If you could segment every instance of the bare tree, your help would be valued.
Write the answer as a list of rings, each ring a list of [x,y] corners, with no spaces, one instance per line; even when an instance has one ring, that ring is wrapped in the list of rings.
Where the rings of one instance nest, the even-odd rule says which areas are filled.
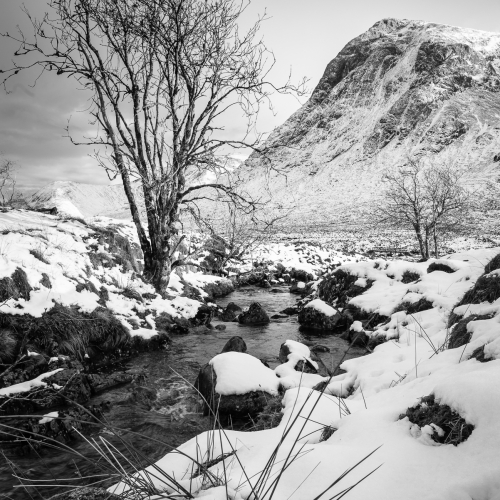
[[[419,158],[409,157],[405,165],[394,171],[386,172],[383,179],[387,186],[377,211],[381,222],[392,224],[400,228],[408,228],[414,231],[418,242],[421,255],[424,260],[430,258],[432,246],[435,258],[439,258],[439,239],[444,231],[450,231],[460,226],[472,209],[471,198],[472,194],[465,184],[465,171],[452,162],[444,162],[432,161],[427,158]]]
[[[16,189],[15,164],[11,160],[5,159],[0,159],[0,191],[1,207],[10,206],[15,199],[17,194]]]
[[[201,217],[199,211],[192,211],[192,216],[206,238],[204,249],[209,251],[214,271],[221,274],[231,261],[240,261],[259,246],[265,244],[272,236],[280,221],[286,218],[289,211],[280,207],[274,207],[271,211],[260,210],[256,212],[246,213],[240,210],[231,203],[222,208],[224,211],[222,216],[221,209],[208,216]]]
[[[229,148],[251,147],[257,151],[260,137],[255,132],[255,120],[261,105],[268,104],[271,93],[301,92],[301,87],[292,86],[289,81],[277,88],[267,79],[274,64],[274,56],[257,37],[263,16],[244,35],[239,32],[238,21],[248,4],[237,0],[47,0],[52,12],[39,21],[26,12],[34,30],[29,38],[22,32],[2,34],[19,43],[13,67],[4,71],[4,85],[20,71],[35,67],[73,78],[90,96],[90,112],[96,135],[83,141],[72,139],[76,143],[94,144],[98,147],[96,157],[110,177],[121,176],[144,256],[146,277],[160,292],[166,287],[172,268],[186,264],[186,260],[174,258],[185,235],[179,234],[179,216],[181,209],[202,198],[208,198],[207,189],[248,211],[254,209],[258,200],[249,199],[228,171],[221,175],[220,155]],[[247,133],[235,141],[225,133],[222,120],[228,108],[238,107],[246,119]],[[217,181],[189,185],[188,177],[207,171],[215,172]],[[140,204],[133,181],[138,181],[145,208],[146,221],[141,220]]]

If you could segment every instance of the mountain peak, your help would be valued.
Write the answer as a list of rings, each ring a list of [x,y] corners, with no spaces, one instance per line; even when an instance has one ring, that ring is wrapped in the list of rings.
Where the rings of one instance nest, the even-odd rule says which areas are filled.
[[[275,169],[286,171],[286,176],[275,175],[270,182],[272,196],[282,202],[288,200],[299,205],[305,216],[317,220],[320,216],[332,221],[347,217],[362,205],[369,206],[380,184],[381,170],[399,164],[411,150],[424,154],[466,158],[473,168],[482,169],[494,166],[494,158],[500,158],[500,128],[498,124],[500,113],[500,34],[419,21],[388,18],[378,22],[368,30],[348,43],[329,64],[308,102],[282,125],[267,139],[272,151],[263,162],[255,152],[246,163],[250,186],[261,192],[259,169],[264,169],[269,159]]]

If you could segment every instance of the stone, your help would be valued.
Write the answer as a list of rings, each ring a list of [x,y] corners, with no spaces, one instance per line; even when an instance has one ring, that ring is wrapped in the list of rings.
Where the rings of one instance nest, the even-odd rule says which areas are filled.
[[[194,385],[202,397],[204,402],[204,414],[206,415],[218,413],[222,418],[233,417],[238,417],[255,416],[262,411],[271,395],[262,391],[254,391],[238,395],[220,395],[216,393],[215,389],[217,382],[217,376],[211,365],[208,363],[201,368]]]
[[[198,309],[197,313],[196,313],[195,317],[190,319],[190,323],[194,326],[209,325],[214,315],[214,309],[208,305],[202,304]]]
[[[296,307],[288,307],[284,309],[281,311],[280,312],[287,315],[293,315],[298,314],[298,307],[294,306]]]
[[[329,331],[333,331],[342,319],[342,315],[338,311],[334,314],[330,316],[319,310],[313,307],[305,307],[299,312],[298,321],[303,327],[316,330]]]
[[[228,352],[240,352],[244,353],[248,350],[246,344],[242,338],[243,337],[237,336],[235,336],[228,340],[228,341],[223,348],[221,352],[221,353]]]
[[[222,331],[227,329],[226,325],[219,324],[214,327],[217,330]]]
[[[230,302],[226,307],[220,314],[219,312],[219,318],[221,321],[230,322],[235,320],[238,316],[243,311],[242,308],[233,302]]]
[[[255,302],[250,305],[249,309],[245,311],[238,316],[238,320],[240,324],[254,325],[258,325],[270,323],[270,319],[266,312],[260,304]]]

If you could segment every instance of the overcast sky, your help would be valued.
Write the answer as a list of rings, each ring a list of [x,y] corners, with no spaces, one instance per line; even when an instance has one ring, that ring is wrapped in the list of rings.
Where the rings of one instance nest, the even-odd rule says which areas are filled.
[[[500,31],[500,0],[253,0],[247,19],[266,9],[271,19],[263,24],[262,34],[266,45],[274,51],[278,63],[272,77],[278,83],[285,79],[291,66],[295,79],[306,75],[310,80],[309,86],[313,88],[321,76],[327,63],[354,37],[365,31],[377,21],[387,17],[416,19],[489,31]],[[25,187],[39,187],[56,180],[68,180],[100,184],[108,182],[106,175],[88,155],[89,149],[72,145],[65,136],[65,128],[70,118],[73,131],[80,132],[89,130],[87,117],[84,111],[86,102],[84,94],[76,89],[73,81],[47,74],[33,89],[29,85],[32,79],[20,78],[12,93],[7,94],[0,88],[0,152],[19,164],[18,182]],[[25,25],[25,18],[19,7],[24,3],[29,10],[38,13],[44,12],[45,0],[0,0],[0,32],[13,31],[18,24]],[[281,123],[301,105],[291,97],[276,99],[277,117],[267,112],[260,120],[260,131],[269,131]],[[0,43],[0,69],[8,65],[15,47],[2,39]],[[232,116],[228,128],[237,138],[241,125]]]

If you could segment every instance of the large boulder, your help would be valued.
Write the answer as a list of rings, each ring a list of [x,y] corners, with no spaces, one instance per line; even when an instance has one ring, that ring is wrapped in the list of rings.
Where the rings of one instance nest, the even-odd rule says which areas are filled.
[[[222,350],[221,353],[230,352],[237,352],[244,353],[247,351],[247,347],[242,337],[238,336],[233,336],[225,345]]]
[[[237,417],[256,416],[265,406],[268,398],[277,394],[279,386],[279,380],[274,371],[267,367],[257,358],[243,352],[225,352],[216,356],[207,364],[201,368],[195,386],[204,400],[205,414],[218,412],[222,417]]]
[[[240,314],[243,312],[242,308],[233,302],[230,302],[223,311],[219,313],[219,318],[221,321],[230,322],[234,321],[238,316]]]
[[[307,304],[299,313],[298,318],[299,323],[304,327],[310,329],[330,331],[335,329],[335,328],[342,319],[342,315],[335,309],[321,300],[322,299],[315,299]]]
[[[270,319],[267,313],[259,303],[255,302],[250,305],[249,309],[245,311],[238,316],[238,320],[240,324],[254,325],[258,325],[270,323]]]

